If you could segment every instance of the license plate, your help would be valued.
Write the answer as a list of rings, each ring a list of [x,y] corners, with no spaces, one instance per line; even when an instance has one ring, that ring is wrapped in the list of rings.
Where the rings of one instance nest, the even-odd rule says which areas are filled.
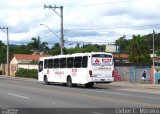
[[[105,81],[105,79],[101,79],[101,81]]]

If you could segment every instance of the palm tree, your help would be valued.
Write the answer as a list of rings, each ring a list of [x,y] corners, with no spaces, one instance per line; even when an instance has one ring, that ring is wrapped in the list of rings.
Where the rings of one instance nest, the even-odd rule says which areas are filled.
[[[32,42],[31,42],[27,45],[29,46],[34,50],[38,50],[40,53],[40,51],[44,51],[49,50],[48,45],[47,47],[48,43],[46,42],[42,42],[41,43],[40,38],[38,35],[38,38],[34,37],[32,38]]]

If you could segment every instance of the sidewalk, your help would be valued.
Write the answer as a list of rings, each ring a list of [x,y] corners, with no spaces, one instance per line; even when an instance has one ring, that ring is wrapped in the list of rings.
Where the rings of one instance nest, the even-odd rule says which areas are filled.
[[[135,83],[131,83],[128,81],[115,81],[111,83],[108,85],[118,86],[116,87],[130,88],[138,88],[151,89],[159,89],[160,91],[160,84],[141,84]]]

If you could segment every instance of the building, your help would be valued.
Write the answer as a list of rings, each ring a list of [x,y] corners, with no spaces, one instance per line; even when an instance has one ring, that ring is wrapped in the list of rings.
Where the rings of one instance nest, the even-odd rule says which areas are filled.
[[[38,69],[38,61],[40,57],[45,57],[50,56],[52,55],[38,55],[24,54],[14,54],[10,62],[10,74],[11,76],[15,76],[16,71],[20,68],[29,69]]]
[[[126,63],[130,62],[128,60],[128,55],[126,54],[113,54],[114,62]]]

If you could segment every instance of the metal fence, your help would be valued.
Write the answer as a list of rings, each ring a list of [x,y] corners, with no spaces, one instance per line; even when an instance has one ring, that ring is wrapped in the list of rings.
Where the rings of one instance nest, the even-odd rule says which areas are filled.
[[[142,67],[138,67],[137,66],[133,67],[130,67],[130,83],[143,83],[142,79],[142,75],[145,70],[146,73],[146,79],[145,83],[150,83],[151,79],[151,67],[146,66]]]
[[[150,83],[151,79],[151,73],[152,69],[151,71],[151,66],[123,66],[123,67],[121,66],[119,67],[115,67],[116,74],[115,77],[116,81],[119,80],[125,81],[129,81],[131,83],[142,83],[142,75],[145,70],[146,73],[146,79],[145,83]]]

